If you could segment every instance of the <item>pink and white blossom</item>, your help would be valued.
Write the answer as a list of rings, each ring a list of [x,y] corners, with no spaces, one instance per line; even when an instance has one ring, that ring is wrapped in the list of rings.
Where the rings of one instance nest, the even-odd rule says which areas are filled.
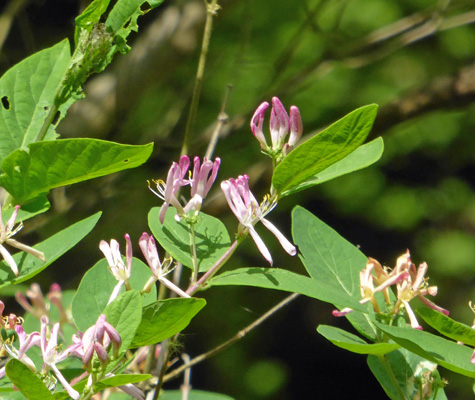
[[[129,280],[131,275],[132,261],[132,246],[130,237],[127,233],[125,236],[126,242],[126,262],[124,263],[120,250],[120,244],[114,239],[110,240],[110,244],[103,240],[100,242],[99,249],[102,251],[108,262],[110,270],[113,275],[118,282],[113,291],[109,300],[108,304],[114,300],[118,295],[122,286],[125,285],[127,289],[130,289]]]
[[[20,206],[16,205],[14,210],[11,216],[5,225],[2,218],[0,208],[0,253],[16,277],[19,273],[18,267],[12,256],[3,244],[7,244],[20,250],[26,252],[43,261],[46,261],[44,253],[29,246],[19,242],[11,238],[22,229],[23,225],[21,222],[15,227],[14,227]]]
[[[221,183],[221,187],[231,210],[234,213],[240,224],[239,227],[238,236],[249,232],[261,253],[268,262],[272,265],[273,261],[270,253],[263,241],[256,231],[254,225],[260,222],[275,235],[286,252],[290,255],[294,256],[297,252],[295,246],[287,240],[283,234],[269,221],[265,217],[275,206],[275,204],[269,204],[269,200],[264,200],[263,204],[259,204],[250,190],[248,182],[249,178],[246,174],[235,179],[232,178]]]
[[[149,292],[152,286],[157,280],[181,297],[191,297],[172,282],[166,278],[166,275],[172,271],[170,268],[172,261],[171,259],[166,260],[162,263],[160,259],[154,238],[144,231],[139,241],[139,246],[153,274],[144,287],[143,292]]]

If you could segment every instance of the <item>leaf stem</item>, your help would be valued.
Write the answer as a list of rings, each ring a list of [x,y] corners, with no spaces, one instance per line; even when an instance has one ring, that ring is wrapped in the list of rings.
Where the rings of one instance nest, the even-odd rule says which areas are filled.
[[[59,109],[59,107],[57,104],[56,99],[55,99],[54,103],[47,116],[35,140],[35,142],[39,142],[43,141],[46,135],[49,128],[52,124]]]
[[[196,251],[196,238],[194,228],[194,224],[190,224],[190,236],[191,244],[190,242],[192,261],[193,272],[192,275],[192,284],[196,283],[198,279],[198,263]]]
[[[162,377],[163,382],[166,382],[177,377],[179,375],[184,371],[197,364],[215,355],[246,336],[248,333],[261,324],[267,319],[289,303],[298,297],[299,293],[293,293],[281,301],[252,323],[232,337],[211,350],[198,356],[166,375]]]
[[[202,85],[204,73],[211,35],[213,22],[213,18],[217,13],[220,7],[218,4],[218,0],[212,0],[209,2],[205,0],[206,8],[207,11],[201,51],[192,97],[191,104],[185,131],[185,135],[181,155],[186,155],[188,152],[191,140],[193,128],[197,112]]]
[[[191,296],[198,290],[218,271],[227,261],[237,248],[239,241],[235,240],[228,250],[216,262],[198,281],[199,282],[194,283],[187,289],[186,293]]]
[[[407,398],[401,388],[396,378],[389,362],[385,354],[384,356],[378,356],[381,362],[384,366],[389,377],[393,385],[396,389],[400,398],[403,400],[407,400]]]

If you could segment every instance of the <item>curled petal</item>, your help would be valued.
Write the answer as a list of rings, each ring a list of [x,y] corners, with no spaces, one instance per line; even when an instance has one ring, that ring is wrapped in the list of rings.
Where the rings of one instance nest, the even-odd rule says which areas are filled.
[[[263,102],[256,110],[251,120],[251,130],[253,134],[256,138],[260,144],[262,150],[264,150],[268,147],[266,141],[265,137],[263,133],[263,128],[264,116],[265,112],[269,106],[269,102]]]
[[[272,257],[268,249],[263,241],[255,230],[253,226],[249,227],[249,232],[260,252],[269,263],[272,267],[273,261]]]
[[[277,238],[284,249],[289,255],[294,256],[298,253],[297,252],[296,248],[271,222],[264,218],[262,218],[261,221],[264,226],[274,234],[276,238]]]

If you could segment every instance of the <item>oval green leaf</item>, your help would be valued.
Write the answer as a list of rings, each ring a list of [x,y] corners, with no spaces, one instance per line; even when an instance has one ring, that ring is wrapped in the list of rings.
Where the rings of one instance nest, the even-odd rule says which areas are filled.
[[[14,197],[15,201],[20,203],[44,193],[47,193],[50,189],[72,184],[110,174],[126,169],[134,168],[144,163],[149,157],[153,148],[153,143],[140,146],[126,145],[95,139],[80,139],[66,139],[54,141],[32,143],[28,146],[30,151],[18,150],[7,157],[2,164],[4,174],[0,179],[1,185]]]
[[[176,210],[172,207],[168,208],[163,225],[158,218],[160,207],[153,207],[148,214],[148,224],[153,234],[162,247],[176,260],[188,267],[192,269],[192,261],[190,244],[191,242],[191,236],[189,226],[183,219],[179,222],[175,220]],[[211,268],[215,263],[228,250],[231,245],[231,240],[224,224],[218,219],[201,212],[200,212],[197,223],[194,225],[196,245],[196,252],[198,263],[199,271],[204,272]]]
[[[357,109],[344,117],[296,148],[276,167],[272,180],[273,186],[282,197],[303,189],[307,181],[312,181],[317,174],[342,159],[362,145],[371,129],[377,113],[378,105],[372,104]]]

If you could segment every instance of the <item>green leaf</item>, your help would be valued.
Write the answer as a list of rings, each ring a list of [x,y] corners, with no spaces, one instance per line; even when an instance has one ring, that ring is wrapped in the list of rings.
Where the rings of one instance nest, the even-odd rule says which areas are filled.
[[[323,183],[341,176],[367,167],[378,161],[382,156],[384,148],[384,143],[381,137],[359,147],[344,158],[328,167],[297,187],[295,189],[292,193],[303,190],[315,185]]]
[[[25,204],[21,205],[18,214],[16,221],[20,221],[23,222],[35,216],[45,212],[50,208],[50,204],[46,196],[41,195],[35,198]],[[4,222],[8,221],[14,211],[14,207],[9,207],[11,208],[1,210],[2,219]]]
[[[380,343],[368,344],[359,337],[339,328],[325,325],[318,325],[317,331],[328,340],[337,346],[344,349],[355,353],[362,354],[384,355],[385,354],[395,350],[401,346],[395,343]]]
[[[19,283],[28,280],[43,270],[65,253],[73,247],[91,231],[96,224],[100,217],[101,213],[99,212],[81,221],[76,223],[61,231],[37,245],[34,248],[44,253],[47,262],[42,261],[27,253],[23,252],[12,255],[17,264],[19,269],[19,274],[16,278],[5,261],[0,262],[0,289],[11,284]]]
[[[475,331],[472,327],[456,321],[441,313],[428,307],[421,307],[417,309],[417,313],[424,319],[424,321],[435,329],[440,333],[456,341],[459,341],[467,345],[475,346]]]
[[[128,384],[131,384],[143,381],[152,378],[152,375],[148,374],[119,374],[114,376],[103,379],[94,385],[94,389],[97,391],[101,391],[109,387],[116,387]]]
[[[99,22],[101,17],[107,9],[107,8],[111,0],[95,0],[86,7],[86,8],[80,15],[75,18],[75,23],[78,28],[82,28],[88,30],[88,31],[92,30],[93,25]]]
[[[376,377],[390,399],[395,400],[419,398],[421,391],[421,382],[431,379],[433,392],[429,395],[426,400],[447,400],[443,388],[444,384],[437,369],[437,365],[403,348],[400,348],[395,351],[380,357],[372,355],[368,357],[367,363],[375,377]]]
[[[120,352],[125,352],[130,346],[142,319],[142,301],[139,292],[131,290],[124,293],[122,293],[112,302],[108,305],[104,311],[108,322],[117,330],[121,337],[122,341]]]
[[[0,78],[0,97],[2,101],[0,108],[0,164],[10,154],[17,149],[24,148],[29,144],[35,141],[45,120],[53,106],[56,92],[68,67],[71,56],[68,40],[64,40],[58,44],[50,48],[41,51],[27,58],[10,69]],[[57,137],[52,127],[47,133],[46,140],[53,140]],[[64,116],[65,108],[60,108],[60,115]]]
[[[315,175],[342,159],[362,145],[370,131],[377,113],[378,105],[372,104],[357,109],[344,117],[296,148],[276,167],[272,180],[273,185],[281,196],[286,196],[303,189],[307,181],[313,180]]]
[[[149,157],[153,148],[153,143],[140,146],[126,145],[95,139],[65,139],[54,141],[33,143],[29,145],[29,152],[22,150],[17,150],[5,159],[1,165],[4,173],[0,181],[2,186],[14,197],[16,202],[22,202],[48,192],[51,188],[60,187],[114,173],[122,170],[136,167],[144,163]]]
[[[131,32],[132,31],[138,31],[137,18],[144,14],[140,7],[147,2],[152,9],[160,5],[164,0],[118,0],[111,11],[105,23],[108,30],[116,36],[116,41],[118,44],[118,51],[125,52],[129,50],[129,48],[126,44],[126,39]]]
[[[192,298],[176,298],[159,301],[150,304],[143,309],[142,321],[130,347],[134,348],[158,343],[182,331],[190,322],[193,317],[205,306],[206,302],[204,299]]]
[[[334,297],[336,301],[330,301],[335,305],[340,307],[354,307],[337,298],[339,295],[359,300],[361,299],[359,273],[366,267],[367,257],[334,230],[320,220],[310,212],[301,207],[294,207],[292,214],[292,231],[294,243],[298,246],[301,260],[311,277],[325,285],[329,285],[334,288]],[[357,313],[350,313],[346,317],[360,333],[375,342],[376,336],[376,331],[368,315]]]
[[[361,304],[344,293],[339,293],[333,285],[285,270],[276,268],[242,268],[226,272],[212,278],[208,284],[212,286],[237,285],[258,287],[302,294],[306,296],[330,303],[344,303],[357,310],[365,311],[366,307]]]
[[[176,209],[170,206],[167,212],[162,226],[158,218],[160,207],[153,207],[148,214],[148,224],[153,234],[162,247],[176,260],[188,267],[192,269],[192,261],[190,244],[191,242],[191,237],[189,226],[183,219],[179,222],[175,220]],[[199,271],[203,272],[212,267],[219,258],[224,255],[231,245],[231,240],[224,224],[218,219],[201,212],[199,212],[198,222],[194,225],[196,245],[196,252],[198,263]]]
[[[376,326],[398,344],[412,352],[428,360],[436,363],[447,369],[469,377],[475,378],[475,365],[470,362],[473,351],[472,349],[432,334],[417,329],[388,326],[381,323],[375,322]]]
[[[19,391],[29,400],[43,400],[54,399],[52,395],[40,378],[39,378],[25,365],[16,359],[12,359],[5,365],[5,371],[8,377]]]
[[[204,391],[196,390],[190,390],[188,397],[189,400],[232,400],[234,399],[226,395]],[[160,394],[159,400],[182,400],[183,396],[181,390],[167,390]]]
[[[86,272],[81,281],[78,289],[72,303],[72,312],[73,318],[78,329],[84,332],[86,329],[95,324],[100,314],[104,312],[110,297],[114,288],[118,283],[111,273],[106,259],[102,259]],[[132,288],[140,292],[152,274],[150,268],[141,261],[133,257],[132,268],[132,273],[129,282]],[[156,287],[153,285],[150,293],[144,293],[142,300],[144,305],[150,304],[156,300]],[[124,286],[120,291],[125,292]]]

